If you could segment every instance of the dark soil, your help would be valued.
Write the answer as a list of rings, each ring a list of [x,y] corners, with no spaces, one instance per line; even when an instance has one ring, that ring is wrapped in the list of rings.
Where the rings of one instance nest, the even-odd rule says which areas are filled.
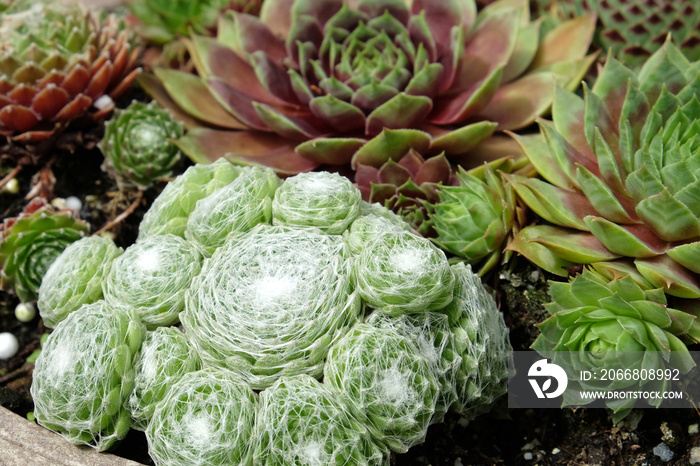
[[[451,414],[443,423],[430,427],[426,442],[393,459],[396,466],[493,464],[516,465],[555,465],[570,464],[633,465],[690,464],[690,450],[700,443],[700,433],[689,434],[689,427],[700,423],[700,414],[692,409],[676,410],[663,409],[636,411],[621,425],[613,426],[605,409],[590,409],[508,410],[506,399],[501,399],[491,412],[468,423]],[[53,169],[57,180],[55,193],[57,197],[77,196],[84,202],[81,217],[91,224],[91,231],[96,231],[124,211],[138,196],[135,189],[121,189],[99,169],[103,159],[98,148],[57,155]],[[485,282],[494,289],[507,324],[511,329],[511,340],[515,350],[526,350],[539,333],[535,325],[547,317],[542,305],[547,302],[546,276],[526,263],[515,262],[509,268],[518,272],[497,271]],[[20,353],[8,360],[0,360],[0,404],[23,417],[34,408],[29,393],[33,364],[26,362],[27,357],[39,347],[39,338],[47,331],[38,317],[28,323],[21,323],[13,316],[18,299],[0,291],[0,332],[10,331],[20,340]],[[141,203],[126,220],[110,230],[118,246],[127,247],[135,241],[139,222],[147,208],[165,184],[160,182],[156,187],[146,192]],[[36,169],[24,169],[19,176],[21,189],[18,195],[0,194],[0,212],[3,218],[16,215],[25,203],[21,196],[29,190],[30,181]],[[147,464],[153,464],[148,457],[144,434],[133,430],[116,450],[115,454]],[[660,443],[666,444],[674,456],[670,462],[665,462],[653,452]]]

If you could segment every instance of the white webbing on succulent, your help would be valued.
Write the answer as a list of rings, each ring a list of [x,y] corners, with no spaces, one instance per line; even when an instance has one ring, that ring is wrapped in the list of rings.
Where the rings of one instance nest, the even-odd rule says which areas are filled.
[[[428,312],[392,317],[380,312],[373,312],[365,321],[370,325],[380,328],[391,328],[410,340],[420,352],[432,365],[440,383],[440,392],[436,406],[436,411],[431,423],[440,422],[453,403],[457,400],[456,385],[456,375],[461,363],[461,356],[457,353],[453,335],[449,325],[448,317],[444,314],[436,312]]]
[[[236,466],[246,466],[250,464],[252,431],[255,425],[256,397],[252,390],[234,374],[227,370],[206,368],[195,372],[189,372],[171,386],[166,395],[156,406],[153,416],[146,430],[150,456],[158,466],[213,466],[217,465]]]
[[[51,265],[42,280],[38,295],[38,305],[41,316],[47,327],[53,328],[70,313],[78,309],[84,304],[93,303],[103,298],[102,282],[110,270],[113,260],[123,252],[109,239],[97,236],[83,238],[73,243],[66,248]]]
[[[237,373],[255,389],[266,388],[282,375],[305,373],[320,377],[328,347],[344,333],[358,318],[361,300],[353,289],[349,273],[349,263],[343,257],[344,243],[340,237],[326,235],[315,229],[259,225],[247,234],[231,239],[206,260],[201,273],[194,281],[188,293],[185,312],[180,315],[188,336],[200,351],[206,364],[225,367]]]
[[[211,164],[198,164],[190,167],[182,174],[166,185],[162,192],[154,201],[139,226],[139,241],[150,235],[157,235],[169,233],[184,237],[189,216],[195,208],[198,201],[210,195],[218,189],[231,183],[241,172],[241,167],[234,165],[222,158]]]
[[[147,334],[140,351],[135,360],[134,368],[135,372],[135,385],[126,405],[131,414],[133,427],[138,430],[145,430],[147,425],[153,414],[157,402],[165,397],[167,389],[187,373],[201,369],[201,359],[183,333],[175,327],[161,327]]]
[[[436,247],[428,240],[417,236],[409,232],[399,232],[385,234],[365,247],[353,266],[353,277],[362,298],[372,307],[390,315],[397,315],[439,309],[447,305],[452,300],[454,277],[444,253]]]
[[[457,388],[458,399],[452,408],[471,419],[487,410],[494,400],[506,392],[507,385],[509,360],[512,349],[509,339],[509,331],[493,297],[487,292],[477,274],[473,273],[470,266],[460,263],[452,266],[456,278],[455,285],[455,299],[442,311],[448,315],[455,340],[456,350],[462,358],[462,363],[457,373]]]
[[[57,432],[73,443],[86,444],[99,450],[106,450],[118,440],[124,438],[129,430],[131,423],[129,414],[123,405],[134,386],[133,358],[144,338],[145,328],[127,312],[111,308],[103,300],[96,303],[85,305],[60,322],[44,344],[34,370],[31,393],[35,405],[34,414],[41,425]]]
[[[244,233],[261,223],[270,223],[272,216],[272,201],[274,194],[280,183],[279,179],[271,169],[260,167],[246,167],[232,183],[219,189],[209,196],[197,202],[196,207],[189,218],[185,237],[200,244],[209,256],[224,243],[228,235]]]
[[[324,371],[324,383],[333,388],[336,393],[345,394],[351,401],[350,406],[358,417],[366,419],[368,428],[376,440],[383,443],[396,452],[405,452],[412,446],[423,442],[434,413],[440,390],[440,386],[435,366],[428,361],[408,338],[401,335],[393,328],[380,328],[365,324],[358,324],[330,349]]]
[[[411,226],[406,223],[402,224],[392,221],[389,217],[377,215],[372,213],[362,215],[355,220],[347,231],[343,235],[344,239],[348,245],[349,251],[353,254],[359,255],[363,249],[377,239],[388,233],[399,233],[403,231],[409,231]]]
[[[288,178],[280,187],[275,194],[273,202],[273,225],[291,225],[316,227],[329,234],[342,234],[360,213],[361,192],[346,178],[334,173],[322,172],[311,172],[301,174]]]
[[[280,378],[275,384],[261,393],[255,432],[256,446],[253,460],[255,465],[284,466],[290,465],[309,466],[347,465],[359,466],[370,465],[375,466],[388,465],[388,451],[373,441],[368,431],[346,405],[347,398],[336,396],[329,388],[307,375]]]
[[[118,258],[113,262],[113,266],[103,285],[105,299],[111,305],[117,307],[131,307],[149,328],[172,325],[179,321],[178,315],[184,308],[185,293],[195,275],[201,270],[201,257],[195,245],[175,235],[167,234],[147,237],[131,246]]]

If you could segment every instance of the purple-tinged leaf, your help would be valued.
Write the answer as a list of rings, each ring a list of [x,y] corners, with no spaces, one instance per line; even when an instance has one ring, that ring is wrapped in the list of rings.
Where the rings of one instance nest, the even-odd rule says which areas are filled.
[[[215,79],[211,79],[206,82],[212,95],[220,105],[239,120],[245,125],[253,129],[264,131],[270,131],[270,129],[260,117],[255,110],[254,103],[249,96],[241,92],[236,88],[230,86],[224,82]]]
[[[379,182],[382,184],[387,184],[396,187],[400,186],[411,179],[411,174],[408,169],[400,165],[393,160],[388,160],[379,170],[378,174],[379,176]]]
[[[360,164],[367,165],[379,168],[386,162],[390,160],[398,161],[412,149],[420,153],[425,153],[429,149],[431,141],[430,135],[421,131],[409,129],[384,129],[381,133],[369,141],[355,153],[351,162],[352,168],[356,169]]]
[[[682,298],[695,299],[700,298],[700,282],[697,275],[691,273],[666,255],[663,255],[649,259],[639,259],[635,260],[635,265],[639,271],[653,286],[664,289],[667,294]]]
[[[309,105],[310,110],[314,115],[340,133],[354,132],[365,128],[366,118],[363,112],[352,104],[345,102],[329,94],[323,96],[312,99]]]
[[[286,48],[283,41],[276,37],[260,19],[252,15],[244,14],[234,11],[230,11],[219,17],[217,31],[217,40],[231,49],[240,56],[257,51],[261,51],[270,59],[279,65],[286,54]]]
[[[259,81],[268,93],[285,103],[291,105],[298,105],[301,104],[293,89],[289,75],[282,67],[276,64],[262,51],[257,51],[250,54],[250,60],[254,67],[255,73]]]
[[[422,12],[431,31],[440,56],[445,54],[444,44],[450,44],[451,38],[451,30],[455,27],[462,28],[465,34],[469,33],[475,23],[477,14],[476,10],[476,6],[473,0],[446,0],[442,1],[426,0],[415,0],[411,3],[412,13],[417,16]]]
[[[328,133],[327,127],[320,122],[317,118],[310,114],[298,113],[299,114],[283,113],[279,109],[255,102],[252,105],[256,112],[264,123],[274,132],[287,138],[299,141],[322,136]]]
[[[292,19],[291,14],[291,9],[293,4],[293,0],[267,0],[263,2],[260,14],[261,22],[268,27],[273,34],[280,40],[285,40],[288,35],[291,28]]]
[[[428,120],[432,124],[443,125],[459,123],[474,115],[484,108],[490,101],[499,88],[501,81],[503,67],[498,67],[489,75],[469,89],[456,95],[447,95],[439,96],[434,99],[434,106],[433,111]]]
[[[593,14],[588,14],[563,23],[547,34],[542,40],[537,53],[530,67],[530,71],[536,71],[558,62],[576,60],[584,57],[589,47],[594,34],[597,17]]]
[[[315,138],[301,144],[296,147],[296,151],[304,157],[319,164],[338,165],[344,165],[349,164],[354,154],[366,143],[366,140],[357,138]]]
[[[480,143],[490,137],[496,129],[497,124],[487,121],[480,122],[466,125],[454,130],[445,129],[430,125],[427,125],[422,128],[433,136],[433,140],[431,146],[431,153],[444,152],[449,156],[463,154],[469,152]]]
[[[384,128],[391,129],[410,128],[415,127],[426,118],[432,108],[432,102],[428,97],[420,96],[410,96],[403,93],[399,93],[393,98],[376,108],[367,118],[365,133],[368,135],[375,135],[381,132]]]
[[[653,257],[666,252],[669,248],[669,244],[659,239],[649,228],[644,225],[619,225],[603,218],[592,215],[584,219],[589,230],[610,250],[622,256],[644,258]]]
[[[553,274],[566,278],[569,274],[568,269],[577,265],[577,263],[565,260],[559,256],[546,246],[538,242],[539,237],[551,235],[555,232],[551,230],[560,230],[569,234],[569,230],[561,229],[556,227],[540,226],[530,226],[521,230],[507,247],[506,250],[511,250],[520,254],[536,265]]]

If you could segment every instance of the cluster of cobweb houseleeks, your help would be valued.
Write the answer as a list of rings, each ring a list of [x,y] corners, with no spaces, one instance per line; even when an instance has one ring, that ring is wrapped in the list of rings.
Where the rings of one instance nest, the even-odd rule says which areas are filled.
[[[193,166],[166,188],[145,216],[137,242],[122,253],[116,247],[93,238],[83,239],[56,260],[55,270],[81,270],[45,282],[42,286],[72,291],[40,301],[40,311],[57,325],[38,361],[33,389],[39,422],[77,442],[103,449],[124,436],[129,425],[145,431],[155,464],[267,464],[271,465],[388,464],[390,452],[403,452],[424,440],[429,426],[442,420],[449,409],[471,416],[485,410],[505,389],[509,346],[505,324],[494,302],[468,266],[450,266],[444,254],[428,240],[412,233],[408,224],[384,207],[363,202],[358,189],[337,173],[305,173],[281,182],[269,168],[234,166],[224,160],[208,166]],[[105,326],[117,319],[120,331],[84,331]],[[78,331],[76,324],[90,316],[90,326]],[[101,280],[97,289],[87,269]],[[59,383],[49,383],[60,366]]]

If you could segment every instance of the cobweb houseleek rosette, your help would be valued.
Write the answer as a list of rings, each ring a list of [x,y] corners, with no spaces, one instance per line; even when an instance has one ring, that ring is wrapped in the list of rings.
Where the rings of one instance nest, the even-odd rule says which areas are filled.
[[[236,179],[198,202],[194,210],[188,218],[185,236],[188,240],[197,242],[208,255],[223,244],[228,236],[245,233],[257,225],[263,223],[270,224],[272,219],[272,202],[274,194],[281,182],[272,169],[261,167],[244,167]]]
[[[304,373],[317,377],[321,376],[324,359],[330,345],[344,334],[358,318],[362,302],[354,290],[349,274],[349,262],[344,256],[344,245],[341,237],[326,235],[315,229],[259,225],[245,235],[231,239],[208,259],[187,293],[185,312],[180,316],[187,334],[208,365],[225,367],[236,373],[255,389],[265,389],[281,376]]]
[[[123,405],[134,386],[133,357],[141,346],[146,329],[128,312],[110,307],[103,300],[82,307],[77,311],[69,314],[48,337],[36,362],[32,380],[31,393],[34,404],[34,414],[39,424],[57,432],[72,443],[88,445],[101,451],[110,448],[115,442],[124,438],[130,429],[131,423],[129,413]]]
[[[156,102],[145,103],[133,101],[126,109],[117,109],[105,125],[105,136],[98,145],[105,158],[103,169],[118,180],[119,184],[134,185],[142,189],[148,188],[157,180],[171,176],[174,168],[182,158],[181,150],[171,141],[181,137],[184,133],[183,124],[172,119],[168,112],[161,108]]]
[[[512,349],[509,338],[509,330],[494,299],[484,287],[478,275],[472,272],[471,266],[459,263],[451,267],[456,278],[453,301],[440,312],[447,315],[454,340],[455,350],[461,361],[456,377],[457,400],[451,408],[465,417],[471,419],[488,410],[494,401],[506,392],[509,373],[509,362]]]
[[[343,233],[343,237],[347,245],[350,252],[354,255],[359,255],[362,250],[374,241],[388,233],[399,233],[405,231],[410,231],[410,225],[399,218],[391,219],[387,214],[396,215],[386,208],[376,204],[377,208],[386,211],[384,212],[362,214],[351,224],[349,229]]]
[[[379,328],[386,328],[391,329],[410,340],[433,367],[433,371],[437,374],[440,387],[440,391],[431,423],[441,422],[449,409],[457,401],[456,382],[457,372],[461,365],[462,359],[456,348],[453,332],[450,327],[447,315],[436,312],[428,312],[392,317],[380,312],[374,312],[364,321],[369,325]]]
[[[350,399],[349,407],[359,419],[363,419],[372,436],[379,442],[400,453],[406,452],[409,448],[424,441],[427,430],[432,420],[440,393],[440,383],[435,368],[410,340],[391,328],[379,328],[361,323],[356,325],[339,341],[331,347],[324,369],[324,382],[337,393],[342,394]]]
[[[253,391],[236,375],[224,369],[205,368],[185,375],[168,389],[166,396],[159,402],[145,432],[149,447],[149,454],[158,466],[223,465],[250,465],[252,434],[255,423],[257,400]]]
[[[273,224],[317,227],[328,234],[342,234],[360,213],[361,192],[347,179],[335,173],[323,172],[300,173],[301,174],[288,178],[275,194],[272,206]]]
[[[132,418],[132,427],[138,430],[145,430],[155,410],[157,403],[164,399],[168,389],[186,374],[201,369],[201,359],[184,334],[178,329],[174,327],[159,327],[153,331],[148,332],[139,352],[135,358],[134,367],[135,377],[134,388],[125,404]]]
[[[452,299],[454,276],[444,253],[426,239],[406,231],[395,233],[387,233],[365,247],[353,263],[353,278],[357,288],[364,301],[370,306],[390,315],[421,312],[439,309],[447,305]]]
[[[341,465],[378,466],[389,465],[389,455],[385,448],[375,442],[364,425],[352,412],[347,404],[352,402],[306,374],[281,378],[260,394],[260,405],[256,420],[254,464],[264,464],[270,466],[305,465]]]
[[[124,253],[114,261],[111,269],[103,283],[104,298],[111,306],[131,308],[147,326],[151,331],[159,326],[169,326],[179,322],[179,314],[184,308],[185,293],[194,278],[200,271],[202,258],[195,245],[175,235],[166,234],[148,237],[127,248]]]
[[[123,250],[115,245],[112,240],[98,236],[92,236],[78,240],[67,247],[51,265],[43,278],[38,294],[38,308],[45,325],[52,329],[70,313],[75,311],[83,305],[96,302],[103,298],[102,283],[111,269],[114,259],[122,254]]]
[[[541,267],[560,276],[567,276],[567,267],[625,258],[632,259],[639,273],[654,286],[673,296],[696,299],[700,296],[700,149],[700,62],[689,62],[671,42],[667,41],[644,65],[637,74],[610,56],[592,88],[585,87],[584,99],[559,88],[552,109],[553,121],[539,121],[544,140],[516,137],[534,166],[545,180],[508,176],[518,195],[537,215],[551,224],[531,226],[520,230],[510,247]]]
[[[53,261],[72,243],[83,237],[88,231],[88,225],[80,219],[74,210],[57,210],[41,198],[35,198],[26,205],[24,209],[17,217],[5,218],[0,226],[0,289],[15,293],[23,303],[35,300],[43,278]]]
[[[643,369],[652,370],[672,367],[686,371],[695,365],[682,338],[691,342],[700,342],[700,325],[695,316],[669,307],[663,290],[642,286],[630,276],[618,276],[611,280],[592,270],[587,269],[568,282],[551,282],[549,290],[553,301],[545,307],[551,316],[538,326],[541,333],[531,347],[575,370],[620,369]],[[612,390],[633,387],[648,390],[664,390],[667,386],[667,380],[623,380],[603,385],[595,381],[582,382],[584,389],[601,390]],[[624,418],[637,400],[631,399],[605,401],[606,405],[613,410],[613,418],[617,420]],[[582,405],[592,401],[577,398],[577,390],[566,390],[562,403]]]
[[[224,159],[210,164],[198,164],[190,167],[181,175],[166,185],[161,194],[155,199],[139,226],[138,240],[151,235],[168,234],[168,233],[183,237],[187,226],[188,217],[194,210],[198,201],[210,195],[218,189],[231,183],[241,173],[241,167],[235,166]]]

